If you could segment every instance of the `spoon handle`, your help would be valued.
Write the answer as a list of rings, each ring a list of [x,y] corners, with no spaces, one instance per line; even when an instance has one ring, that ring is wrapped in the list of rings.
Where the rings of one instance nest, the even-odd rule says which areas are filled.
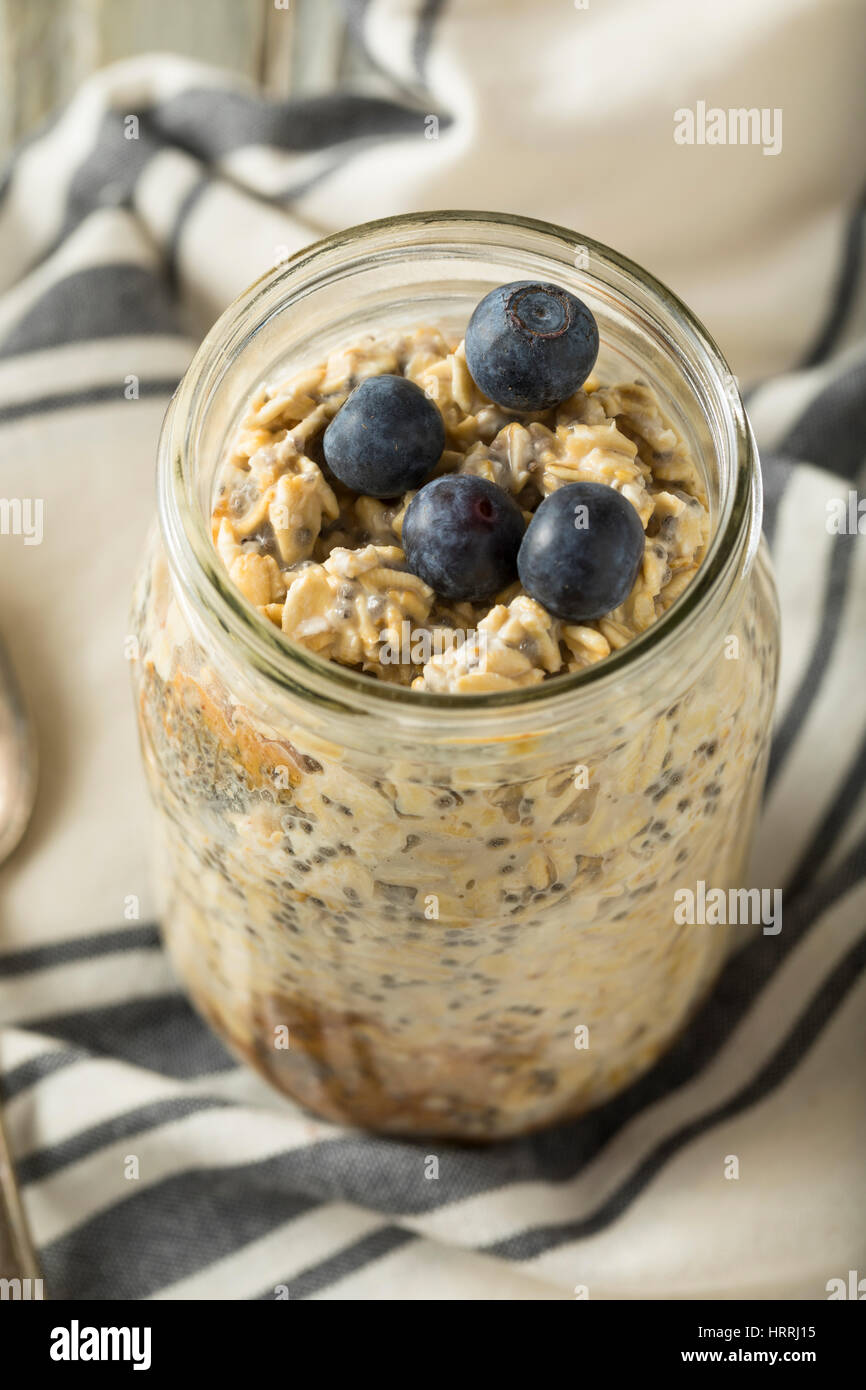
[[[0,1278],[38,1280],[40,1276],[38,1261],[30,1236],[20,1197],[0,1111]]]
[[[35,799],[37,776],[37,753],[34,731],[4,644],[0,638],[0,865],[11,854],[20,840],[29,821]]]
[[[34,737],[4,645],[0,640],[0,864],[16,846],[28,822],[33,805],[36,779],[36,750]],[[40,1279],[38,1262],[25,1217],[3,1122],[2,1107],[0,1102],[0,1279],[35,1280]],[[26,1296],[41,1297],[41,1284],[37,1284],[38,1294],[32,1294],[32,1285],[27,1286]]]

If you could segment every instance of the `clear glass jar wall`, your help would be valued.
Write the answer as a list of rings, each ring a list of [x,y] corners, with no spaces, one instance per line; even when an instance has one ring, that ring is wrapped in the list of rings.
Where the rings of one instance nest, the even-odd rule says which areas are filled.
[[[674,1038],[714,978],[728,948],[724,928],[674,923],[674,893],[701,880],[715,887],[741,886],[764,773],[776,677],[778,621],[774,590],[760,536],[760,488],[754,449],[735,383],[713,344],[684,307],[650,277],[604,248],[546,224],[482,214],[443,214],[391,220],[332,237],[268,275],[227,311],[204,342],[169,410],[160,449],[160,534],[154,533],[135,591],[136,685],[144,760],[158,813],[164,933],[193,1000],[225,1040],[280,1088],[325,1117],[393,1132],[487,1139],[524,1132],[602,1102],[645,1070]],[[598,372],[605,381],[644,379],[654,388],[704,471],[714,537],[699,576],[664,618],[602,665],[525,690],[475,697],[426,694],[380,683],[291,646],[234,591],[213,552],[207,525],[215,471],[227,437],[257,384],[310,364],[361,334],[430,322],[459,333],[486,290],[516,277],[552,280],[576,290],[595,312],[603,339]]]

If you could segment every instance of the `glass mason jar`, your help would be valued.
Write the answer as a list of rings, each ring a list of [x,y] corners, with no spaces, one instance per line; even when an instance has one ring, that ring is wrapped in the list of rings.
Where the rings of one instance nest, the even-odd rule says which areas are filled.
[[[163,927],[170,952],[195,1004],[229,1045],[283,1091],[327,1119],[398,1133],[484,1139],[518,1134],[601,1103],[646,1070],[682,1029],[726,957],[724,927],[676,924],[674,894],[684,887],[741,887],[764,774],[777,669],[778,608],[760,533],[761,499],[757,454],[735,381],[716,347],[685,306],[653,278],[612,251],[559,227],[505,215],[451,212],[391,218],[329,237],[264,276],[225,312],[204,341],[169,407],[159,449],[159,520],[135,589],[136,686],[143,754],[159,820]],[[460,335],[476,302],[492,287],[519,278],[561,282],[589,303],[601,327],[601,380],[646,380],[686,440],[706,482],[713,540],[697,577],[662,619],[603,663],[523,689],[472,696],[423,693],[367,677],[292,644],[240,597],[215,553],[208,529],[215,474],[224,447],[254,390],[367,333],[431,323]]]

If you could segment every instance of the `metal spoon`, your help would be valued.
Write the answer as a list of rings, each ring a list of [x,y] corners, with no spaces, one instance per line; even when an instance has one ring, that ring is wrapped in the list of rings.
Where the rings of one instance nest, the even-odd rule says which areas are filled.
[[[4,646],[0,641],[0,865],[9,856],[19,843],[29,821],[35,799],[37,779],[37,754],[33,728],[27,713]],[[0,1106],[0,1279],[33,1280],[39,1279],[38,1262],[26,1222],[2,1120],[2,1106]],[[41,1297],[41,1285],[30,1283],[22,1296]]]
[[[0,640],[0,865],[10,856],[22,837],[30,818],[35,798],[37,779],[37,758],[35,738],[5,647]]]

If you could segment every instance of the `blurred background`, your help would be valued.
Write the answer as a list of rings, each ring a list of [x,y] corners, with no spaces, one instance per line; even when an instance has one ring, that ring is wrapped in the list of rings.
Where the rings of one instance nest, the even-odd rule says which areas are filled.
[[[578,229],[628,255],[674,288],[710,327],[746,386],[813,360],[839,314],[837,289],[854,256],[862,255],[862,222],[851,229],[866,178],[864,53],[866,49],[866,5],[857,0],[657,0],[650,6],[629,0],[314,0],[0,0],[0,159],[43,129],[104,74],[99,101],[145,111],[183,84],[169,64],[194,63],[186,84],[221,85],[265,99],[256,128],[231,129],[231,112],[221,114],[218,149],[203,128],[150,127],[159,147],[178,147],[294,215],[299,227],[290,249],[331,230],[390,214],[458,206],[528,214]],[[778,114],[778,143],[774,149],[675,138],[677,112],[702,109]],[[223,279],[195,326],[196,334],[264,266],[254,232],[241,247],[238,281]],[[855,341],[864,321],[866,294],[845,294],[848,333],[836,346]],[[19,234],[31,266],[42,252],[22,206]],[[393,109],[371,113],[351,106],[359,98],[375,98]],[[267,157],[232,162],[234,150],[265,148]],[[325,97],[336,92],[346,101],[342,113],[327,113]],[[306,151],[302,187],[288,177]],[[182,268],[188,283],[205,277],[194,265]],[[432,140],[423,123],[433,114],[440,123]],[[136,213],[150,221],[141,189]],[[316,155],[333,170],[322,178]]]
[[[151,51],[168,52],[218,66],[249,80],[266,95],[276,98],[313,95],[343,84],[374,83],[374,70],[350,35],[349,9],[337,0],[290,0],[283,9],[272,0],[148,0],[144,4],[118,0],[0,0],[0,159],[70,97],[86,77],[106,64]]]

